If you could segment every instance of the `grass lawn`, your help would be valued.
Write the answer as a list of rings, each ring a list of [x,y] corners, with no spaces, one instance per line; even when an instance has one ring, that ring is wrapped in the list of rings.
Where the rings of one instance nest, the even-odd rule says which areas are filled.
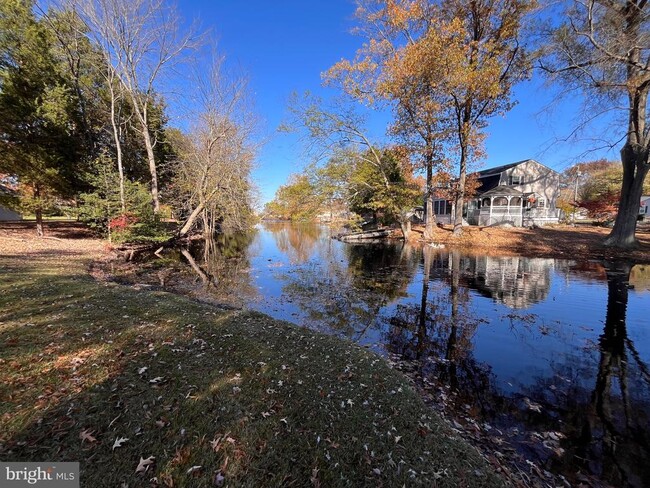
[[[166,293],[142,291],[93,280],[85,271],[90,258],[101,252],[100,242],[83,240],[25,240],[0,237],[0,440],[1,461],[80,461],[83,487],[346,486],[500,486],[502,482],[472,448],[457,438],[421,401],[402,375],[392,370],[384,360],[357,346],[255,313],[235,311],[224,312]]]

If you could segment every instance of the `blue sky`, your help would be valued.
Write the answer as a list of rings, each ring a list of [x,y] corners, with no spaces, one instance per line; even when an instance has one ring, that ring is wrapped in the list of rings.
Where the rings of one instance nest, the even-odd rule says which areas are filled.
[[[271,200],[278,186],[285,183],[289,174],[297,172],[307,163],[300,143],[294,135],[277,132],[277,128],[287,116],[287,101],[292,92],[328,93],[321,86],[321,73],[342,58],[351,58],[363,40],[349,32],[355,24],[353,16],[355,7],[352,0],[254,0],[242,1],[220,0],[179,0],[180,7],[185,19],[197,19],[203,28],[209,28],[218,42],[218,49],[229,65],[246,73],[250,80],[257,111],[261,119],[265,143],[259,152],[258,165],[253,176],[260,191],[261,204]],[[503,118],[492,118],[488,131],[487,150],[488,156],[482,167],[489,167],[529,158],[533,158],[559,171],[579,161],[601,157],[618,158],[618,151],[596,151],[586,154],[590,146],[587,141],[554,142],[570,134],[572,127],[571,113],[578,105],[578,101],[566,100],[551,112],[545,110],[553,96],[540,78],[516,87],[515,96],[519,103]],[[376,126],[385,125],[386,114],[377,113],[374,122]]]

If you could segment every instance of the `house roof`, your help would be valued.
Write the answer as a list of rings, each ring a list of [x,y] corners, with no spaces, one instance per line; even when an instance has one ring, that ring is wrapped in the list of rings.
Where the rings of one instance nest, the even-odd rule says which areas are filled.
[[[524,160],[516,162],[509,164],[487,169],[473,173],[472,174],[476,175],[479,179],[488,177],[493,176],[498,176],[504,171],[519,165],[530,160]]]
[[[523,194],[522,192],[511,187],[502,185],[500,185],[493,188],[488,191],[481,193],[480,197],[503,196],[522,196]]]
[[[474,175],[478,178],[479,185],[477,189],[477,196],[485,194],[485,193],[494,189],[499,185],[501,173],[524,163],[530,162],[534,162],[556,173],[556,171],[532,159],[527,159],[512,163],[487,169],[472,173]],[[505,193],[499,193],[502,195]]]

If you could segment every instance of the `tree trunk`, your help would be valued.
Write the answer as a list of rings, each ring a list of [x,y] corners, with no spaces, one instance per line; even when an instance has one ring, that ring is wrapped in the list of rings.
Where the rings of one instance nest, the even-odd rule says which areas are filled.
[[[623,166],[623,179],[618,211],[612,231],[603,243],[608,246],[624,249],[634,248],[639,244],[635,236],[640,201],[643,190],[643,183],[650,167],[647,150],[641,151],[635,151],[628,142],[621,151],[621,158]]]
[[[40,187],[37,184],[34,189],[34,195],[36,202],[35,214],[36,222],[36,226],[37,236],[41,237],[44,236],[42,208]]]
[[[424,238],[428,240],[433,240],[434,229],[435,225],[435,216],[433,212],[433,162],[429,159],[426,166],[426,187],[427,189],[425,205],[425,225]]]
[[[463,210],[465,190],[467,165],[466,146],[461,145],[460,165],[458,187],[455,202],[455,211],[453,233],[455,236],[462,235]]]
[[[399,225],[400,223],[400,229],[402,233],[404,242],[408,240],[408,238],[410,230],[410,220],[400,220]]]
[[[200,203],[193,211],[188,218],[186,222],[181,229],[178,234],[179,237],[182,237],[187,234],[192,227],[193,227],[194,223],[201,213],[205,207],[204,203]]]
[[[154,151],[150,133],[146,123],[143,123],[143,137],[146,149],[151,177],[151,191],[154,213],[158,214],[160,210],[160,205],[159,201],[157,172]]]
[[[37,236],[42,237],[44,236],[43,222],[42,209],[39,205],[35,211]]]
[[[124,185],[124,175],[122,159],[122,152],[121,143],[118,125],[116,118],[115,107],[116,98],[115,89],[112,85],[112,80],[109,80],[110,93],[111,99],[111,121],[116,149],[117,162],[119,177],[120,201],[122,213],[126,212],[125,190]]]

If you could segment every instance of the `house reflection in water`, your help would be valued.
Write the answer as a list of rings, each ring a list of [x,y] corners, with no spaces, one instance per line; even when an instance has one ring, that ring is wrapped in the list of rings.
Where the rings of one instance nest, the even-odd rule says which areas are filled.
[[[551,284],[551,271],[555,266],[555,260],[551,259],[516,257],[470,256],[464,256],[460,259],[461,274],[467,281],[467,286],[477,291],[482,295],[514,309],[524,309],[543,301],[548,297]]]

